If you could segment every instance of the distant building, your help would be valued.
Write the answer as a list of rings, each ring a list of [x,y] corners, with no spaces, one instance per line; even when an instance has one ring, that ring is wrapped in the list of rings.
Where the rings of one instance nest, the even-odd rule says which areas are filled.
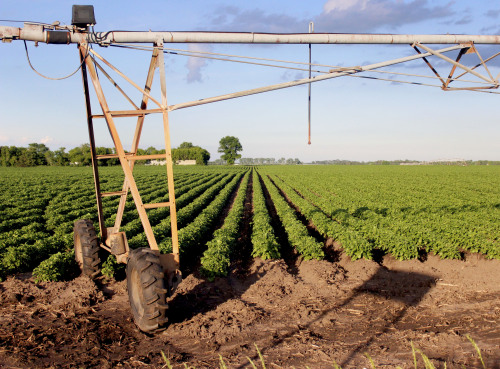
[[[147,165],[164,165],[166,164],[166,160],[153,160],[149,161],[150,162],[145,164]]]
[[[175,163],[178,165],[196,165],[196,160],[180,160]]]

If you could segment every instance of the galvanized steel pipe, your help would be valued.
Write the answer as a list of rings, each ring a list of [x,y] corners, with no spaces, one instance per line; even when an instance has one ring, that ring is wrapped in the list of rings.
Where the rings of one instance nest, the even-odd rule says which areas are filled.
[[[454,35],[450,34],[442,35],[378,34],[347,34],[325,33],[295,33],[285,34],[225,32],[169,32],[133,31],[85,32],[81,33],[69,31],[69,43],[77,43],[88,42],[98,44],[129,43],[153,43],[157,42],[170,43],[218,43],[259,44],[411,44],[415,43],[432,44],[456,44],[472,42],[476,44],[500,44],[500,35]],[[24,28],[0,26],[0,39],[5,41],[16,40],[23,40],[43,42],[51,41],[48,32],[55,32],[45,29],[43,25],[33,24],[25,24]]]

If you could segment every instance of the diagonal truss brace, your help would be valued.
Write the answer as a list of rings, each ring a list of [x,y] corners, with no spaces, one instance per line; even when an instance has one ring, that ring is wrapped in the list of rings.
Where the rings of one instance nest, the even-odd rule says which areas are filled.
[[[472,43],[468,44],[461,44],[461,48],[456,60],[454,60],[442,54],[441,51],[432,49],[427,46],[420,43],[415,43],[411,46],[421,55],[419,47],[431,54],[453,65],[446,81],[442,78],[439,74],[426,58],[422,58],[441,81],[443,90],[457,90],[461,89],[474,90],[499,88],[499,84],[498,79],[494,79],[487,67],[486,62],[499,55],[498,53],[484,61],[479,53]],[[469,73],[490,84],[490,86],[482,87],[449,88],[449,84],[453,81],[453,76],[457,67],[462,69],[465,71],[458,78],[459,78],[468,73]],[[462,56],[471,53],[475,53],[482,62],[473,67],[468,67],[460,63]],[[485,69],[490,77],[486,77],[474,70],[478,67],[482,65]]]
[[[328,73],[310,78],[309,77],[293,81],[276,84],[227,94],[197,100],[188,102],[175,104],[168,106],[168,110],[172,111],[220,101],[222,101],[247,96],[283,89],[295,86],[303,85],[330,79],[371,71],[389,66],[403,63],[424,58],[432,55],[432,53],[429,52],[421,54],[408,56],[400,58],[372,64],[361,66],[357,66],[345,68],[336,68],[329,71]],[[443,53],[463,48],[461,45],[454,45],[438,50],[441,53]]]

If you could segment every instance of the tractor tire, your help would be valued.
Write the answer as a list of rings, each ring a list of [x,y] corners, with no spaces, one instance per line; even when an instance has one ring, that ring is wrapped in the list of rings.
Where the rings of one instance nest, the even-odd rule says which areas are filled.
[[[139,329],[146,333],[155,333],[163,330],[167,322],[166,313],[168,306],[166,302],[168,291],[159,258],[159,252],[146,248],[138,248],[140,249],[131,250],[128,259],[126,271],[127,277],[127,285],[129,300],[134,320]]]
[[[100,248],[99,243],[93,223],[89,220],[77,220],[74,225],[74,237],[75,259],[79,266],[83,274],[94,280],[100,273],[100,266],[99,268],[100,261],[99,254]]]

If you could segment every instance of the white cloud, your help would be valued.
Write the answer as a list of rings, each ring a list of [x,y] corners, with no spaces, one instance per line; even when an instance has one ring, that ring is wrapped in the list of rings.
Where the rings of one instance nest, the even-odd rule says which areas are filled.
[[[53,141],[53,139],[51,137],[47,136],[46,136],[39,140],[41,141],[40,142],[43,144],[47,144]]]
[[[203,77],[201,72],[203,68],[207,66],[207,59],[199,57],[189,57],[186,66],[188,70],[188,75],[187,73],[186,79],[188,83],[199,82],[203,82]],[[196,52],[210,52],[212,49],[210,45],[206,44],[189,44],[189,51]]]

